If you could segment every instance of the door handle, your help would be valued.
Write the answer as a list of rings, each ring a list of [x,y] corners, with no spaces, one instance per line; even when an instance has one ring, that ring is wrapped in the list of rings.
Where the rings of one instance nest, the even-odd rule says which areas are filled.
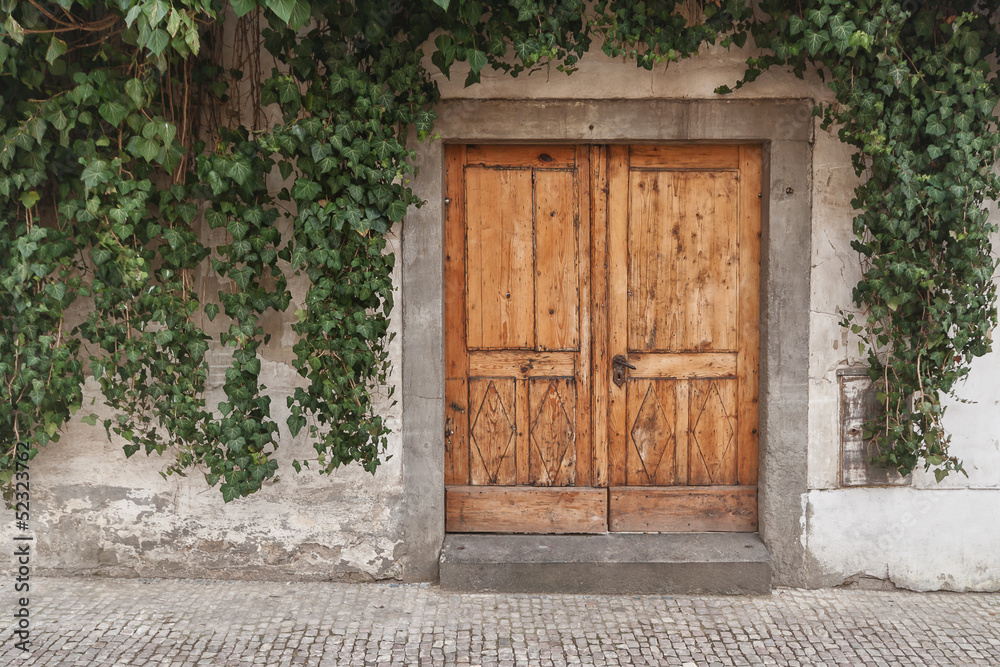
[[[619,354],[613,357],[612,362],[612,378],[614,383],[620,388],[624,383],[627,375],[627,369],[635,370],[635,366],[629,363],[625,355]]]

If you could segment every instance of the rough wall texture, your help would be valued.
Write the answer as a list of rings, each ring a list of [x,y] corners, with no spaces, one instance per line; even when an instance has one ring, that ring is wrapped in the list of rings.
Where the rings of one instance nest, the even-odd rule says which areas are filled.
[[[407,524],[406,503],[432,491],[415,484],[406,492],[402,471],[418,469],[420,450],[404,451],[401,418],[405,392],[396,391],[397,405],[384,408],[395,430],[389,449],[393,457],[373,477],[353,467],[326,478],[310,473],[296,475],[288,465],[292,458],[308,456],[307,446],[286,436],[279,452],[283,478],[250,498],[223,505],[220,494],[196,478],[160,478],[160,462],[138,454],[126,461],[117,442],[108,442],[102,431],[75,421],[58,444],[48,447],[32,465],[32,516],[38,542],[37,564],[49,570],[130,575],[344,579],[401,578],[408,548],[439,549],[422,541]],[[783,584],[836,585],[858,575],[885,579],[912,589],[1000,590],[1000,533],[987,523],[1000,509],[1000,353],[980,360],[961,394],[976,403],[954,403],[947,414],[955,453],[964,458],[971,477],[953,477],[940,485],[919,473],[910,488],[840,488],[837,368],[857,362],[857,343],[838,326],[838,309],[850,306],[850,290],[859,273],[857,258],[849,246],[852,214],[849,199],[856,180],[846,150],[833,134],[817,130],[813,153],[811,305],[809,315],[808,491],[788,500],[802,507],[799,531],[809,566]],[[700,58],[647,72],[592,52],[575,75],[541,71],[515,80],[485,72],[482,85],[463,89],[464,73],[456,67],[451,81],[440,79],[444,98],[575,99],[714,98],[713,88],[738,78],[746,55],[708,47]],[[275,421],[283,425],[283,394],[299,380],[288,362],[292,342],[287,321],[275,316],[267,325],[275,340],[269,347],[262,379],[274,396]],[[828,93],[815,76],[802,81],[784,72],[767,73],[734,95],[743,98],[827,98]],[[391,349],[398,370],[393,383],[405,387],[398,373],[402,342],[398,336]],[[404,308],[421,306],[408,301],[406,284],[396,299]],[[0,540],[10,540],[11,526],[0,526]],[[433,445],[417,437],[409,444]]]
[[[303,438],[292,439],[283,423],[289,414],[283,397],[302,380],[290,365],[294,303],[285,317],[272,313],[263,322],[273,341],[264,348],[261,381],[272,396],[272,417],[281,427],[282,439],[278,452],[280,478],[250,497],[224,504],[217,488],[208,488],[202,475],[162,478],[159,472],[167,462],[138,453],[126,460],[117,437],[110,442],[102,429],[74,420],[59,443],[47,446],[31,464],[31,522],[37,541],[36,567],[41,571],[118,576],[167,576],[254,579],[322,579],[363,580],[399,577],[402,535],[402,460],[399,435],[391,438],[388,461],[373,476],[352,465],[328,477],[309,472],[296,474],[289,463],[316,456]],[[221,386],[229,355],[217,350],[210,353],[209,406],[222,399]],[[401,397],[396,405],[382,399],[382,411],[396,435],[400,432]],[[291,282],[293,302],[300,303],[305,291],[304,282]],[[104,417],[107,411],[85,399],[83,408]],[[390,351],[397,369],[401,347],[398,336]],[[85,395],[99,398],[99,388],[90,380]]]

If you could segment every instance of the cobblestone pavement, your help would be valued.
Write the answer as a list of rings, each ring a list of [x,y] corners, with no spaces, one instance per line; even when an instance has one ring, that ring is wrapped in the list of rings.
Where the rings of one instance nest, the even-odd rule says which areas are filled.
[[[191,580],[126,580],[46,578],[30,582],[31,648],[27,654],[16,648],[10,630],[3,633],[0,664],[69,666],[134,665],[503,665],[1000,665],[1000,595],[780,589],[768,596],[736,597],[458,594],[427,585],[239,582]],[[14,605],[12,586],[5,586],[2,599]]]

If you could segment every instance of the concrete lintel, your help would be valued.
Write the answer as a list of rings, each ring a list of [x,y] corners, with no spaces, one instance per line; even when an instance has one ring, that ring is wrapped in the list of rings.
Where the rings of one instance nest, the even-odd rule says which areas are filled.
[[[481,100],[448,101],[439,107],[436,129],[444,139],[452,142],[479,141],[511,142],[544,140],[591,143],[606,142],[679,141],[683,140],[720,142],[774,140],[811,142],[813,138],[812,100],[756,100],[738,99],[706,100],[541,100],[534,101]]]

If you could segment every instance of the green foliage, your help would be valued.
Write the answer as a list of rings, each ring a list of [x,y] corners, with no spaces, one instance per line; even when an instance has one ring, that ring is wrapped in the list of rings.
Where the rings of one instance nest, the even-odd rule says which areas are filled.
[[[921,4],[868,0],[853,2],[760,3],[770,20],[747,26],[766,55],[749,60],[745,82],[771,66],[789,66],[801,76],[808,65],[822,66],[837,103],[820,108],[825,128],[837,123],[841,140],[856,148],[854,167],[863,180],[855,192],[854,248],[861,256],[864,272],[852,295],[862,314],[846,316],[844,324],[863,337],[863,346],[883,409],[881,417],[867,426],[877,447],[876,462],[907,474],[921,461],[941,479],[951,471],[962,471],[961,462],[948,453],[948,436],[940,425],[945,410],[940,399],[968,374],[971,360],[989,351],[997,316],[990,237],[996,230],[983,203],[1000,195],[1000,183],[993,171],[999,142],[994,111],[1000,99],[1000,80],[993,65],[1000,43],[995,25],[980,3],[959,1]]]
[[[385,239],[418,200],[406,184],[414,164],[407,140],[431,137],[438,92],[421,50],[446,77],[461,62],[467,86],[478,83],[486,67],[515,76],[544,67],[571,73],[597,38],[606,54],[634,59],[644,69],[695,55],[704,43],[742,44],[751,33],[764,54],[751,59],[741,85],[771,66],[823,67],[838,102],[820,111],[858,151],[857,248],[867,265],[854,299],[868,310],[855,327],[866,335],[873,376],[881,381],[887,410],[877,435],[884,463],[907,471],[921,459],[944,472],[959,468],[940,429],[941,397],[965,374],[972,358],[986,352],[996,315],[985,201],[998,193],[992,167],[998,136],[991,124],[998,84],[989,59],[997,53],[996,29],[970,6],[930,4],[911,15],[892,3],[831,0],[796,3],[764,2],[756,17],[741,0],[703,3],[699,16],[688,2],[623,0],[286,0],[77,2],[41,3],[8,0],[0,11],[0,372],[11,399],[0,404],[0,486],[10,481],[14,443],[28,440],[33,451],[57,438],[67,419],[80,407],[87,368],[114,414],[103,426],[124,440],[125,452],[170,453],[165,474],[199,470],[227,501],[253,493],[276,474],[279,432],[261,376],[268,315],[295,310],[294,366],[304,381],[287,399],[289,432],[308,436],[317,457],[299,463],[325,472],[354,461],[373,472],[384,456],[388,431],[372,396],[387,379],[393,264]],[[210,349],[214,365],[224,364],[221,401],[207,399]],[[309,287],[293,299],[289,278],[304,275]],[[76,329],[66,330],[68,308],[84,315]]]

